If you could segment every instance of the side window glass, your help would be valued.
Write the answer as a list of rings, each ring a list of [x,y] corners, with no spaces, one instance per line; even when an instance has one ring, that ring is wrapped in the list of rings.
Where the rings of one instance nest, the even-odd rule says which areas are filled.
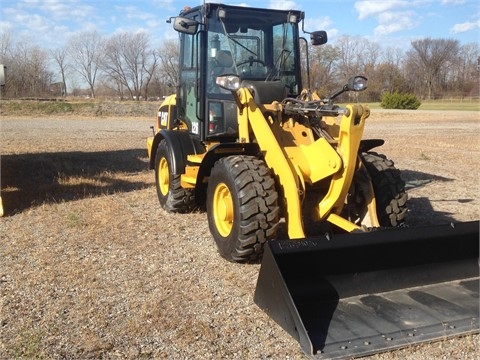
[[[282,71],[290,71],[295,68],[295,64],[294,49],[292,48],[293,42],[293,27],[289,24],[281,24],[273,27],[274,57],[275,65]]]
[[[197,49],[197,35],[182,34],[182,42],[183,46],[182,51],[182,70],[180,73],[180,87],[178,97],[179,102],[178,115],[187,125],[191,133],[198,135],[200,134],[200,125],[197,117],[198,101],[196,93],[198,78],[198,74],[197,67],[198,63],[197,58],[198,54]]]
[[[216,77],[222,75],[236,73],[233,57],[229,47],[228,41],[223,34],[209,32],[208,37],[207,84],[207,91],[210,93],[218,93],[229,94],[230,92],[219,87],[216,83]]]
[[[196,64],[195,57],[196,51],[195,46],[194,35],[182,35],[184,36],[183,47],[183,62],[182,64],[184,69],[191,69],[195,68]]]

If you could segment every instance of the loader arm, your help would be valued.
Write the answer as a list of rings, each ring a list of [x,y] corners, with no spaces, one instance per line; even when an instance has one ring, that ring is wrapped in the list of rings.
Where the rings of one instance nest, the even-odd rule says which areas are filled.
[[[332,175],[328,192],[317,206],[319,220],[326,220],[346,231],[351,232],[362,228],[338,215],[342,209],[355,172],[357,170],[358,152],[363,133],[366,118],[369,116],[369,108],[361,105],[348,105],[342,116],[337,144],[335,148],[322,138],[307,146],[300,146],[286,147],[279,143],[279,139],[264,116],[249,90],[242,88],[237,93],[240,105],[238,114],[239,122],[239,138],[245,142],[250,142],[249,128],[251,128],[269,166],[277,176],[282,187],[287,208],[287,219],[289,239],[297,239],[302,237],[304,233],[302,222],[301,201],[304,189],[302,185],[306,182],[312,183],[323,180],[327,175]],[[319,160],[319,153],[323,155]]]
[[[326,195],[320,202],[318,208],[320,219],[325,219],[341,228],[350,232],[361,228],[338,215],[343,207],[344,201],[350,187],[357,165],[358,151],[363,134],[365,122],[370,113],[368,108],[361,105],[348,105],[346,113],[342,117],[337,148],[337,152],[342,159],[343,167],[340,171],[334,174],[331,181],[329,189]]]
[[[283,193],[287,207],[287,216],[288,234],[290,239],[297,239],[305,237],[302,218],[300,197],[301,188],[298,176],[294,166],[278,142],[262,112],[254,100],[252,95],[248,89],[244,88],[240,88],[237,93],[239,104],[238,110],[239,132],[239,137],[242,142],[249,142],[249,125],[256,136],[256,139],[265,158],[267,164],[278,178],[280,185],[283,189]]]

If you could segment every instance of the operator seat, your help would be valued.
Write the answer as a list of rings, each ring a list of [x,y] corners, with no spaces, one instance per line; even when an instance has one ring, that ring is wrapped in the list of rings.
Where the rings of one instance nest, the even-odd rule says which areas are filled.
[[[217,50],[215,57],[216,63],[216,65],[213,70],[215,73],[215,75],[230,74],[234,73],[233,66],[234,65],[233,58],[230,51],[224,50]]]

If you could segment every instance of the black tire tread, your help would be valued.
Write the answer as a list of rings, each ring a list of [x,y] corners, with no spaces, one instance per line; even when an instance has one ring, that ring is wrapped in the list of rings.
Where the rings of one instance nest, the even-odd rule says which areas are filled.
[[[166,197],[160,192],[158,181],[158,166],[162,157],[166,157],[170,170],[172,165],[171,155],[169,147],[165,140],[161,140],[157,148],[155,167],[155,175],[157,195],[161,204],[163,209],[171,213],[187,213],[195,210],[195,199],[193,189],[186,189],[181,186],[181,175],[170,174],[169,191]]]
[[[235,193],[238,201],[233,203],[238,205],[238,209],[233,210],[238,213],[239,224],[235,224],[228,239],[220,238],[214,227],[215,227],[211,212],[207,210],[211,231],[219,248],[220,254],[229,261],[236,262],[257,262],[262,258],[265,242],[275,237],[279,222],[279,215],[278,196],[273,178],[264,161],[252,156],[228,156],[217,161],[211,173],[211,177],[227,175],[234,184],[235,189],[230,189],[233,197]],[[229,244],[225,245],[226,240]]]
[[[377,214],[381,227],[397,227],[402,225],[406,222],[407,208],[407,202],[408,196],[405,190],[405,182],[403,181],[399,170],[395,168],[393,161],[388,159],[386,156],[375,152],[366,152],[361,154],[362,161],[366,168],[371,178],[375,194],[377,206]]]

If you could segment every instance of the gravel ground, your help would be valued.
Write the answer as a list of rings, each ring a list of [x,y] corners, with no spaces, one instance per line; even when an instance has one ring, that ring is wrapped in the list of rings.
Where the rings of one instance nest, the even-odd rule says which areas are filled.
[[[2,117],[1,122],[1,187],[6,216],[0,220],[0,358],[86,359],[193,358],[303,359],[299,344],[255,306],[252,299],[259,265],[239,265],[226,262],[219,257],[208,230],[206,215],[202,213],[182,215],[168,214],[161,209],[155,194],[153,173],[147,169],[145,141],[154,120],[148,118],[22,117]],[[382,137],[387,143],[378,150],[393,159],[409,184],[410,209],[409,223],[413,225],[479,219],[480,119],[478,112],[393,111],[375,110],[367,124],[366,137]],[[368,359],[480,359],[479,335],[471,335],[374,355]]]

